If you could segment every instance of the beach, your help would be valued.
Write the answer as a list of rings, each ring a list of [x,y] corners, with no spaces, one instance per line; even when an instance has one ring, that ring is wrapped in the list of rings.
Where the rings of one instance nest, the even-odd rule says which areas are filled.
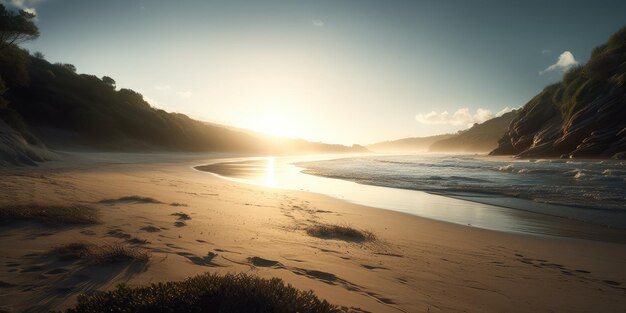
[[[98,210],[100,222],[94,225],[48,226],[26,221],[0,225],[0,312],[37,312],[71,307],[81,293],[114,288],[117,284],[142,285],[158,282],[177,281],[202,273],[248,273],[264,278],[278,277],[299,289],[310,290],[331,303],[369,312],[622,312],[626,304],[626,250],[624,244],[593,240],[502,232],[455,224],[347,202],[321,194],[248,184],[222,178],[193,168],[229,156],[195,154],[175,156],[80,154],[72,161],[58,161],[35,168],[2,168],[0,204],[76,204],[92,206]],[[150,254],[149,262],[95,265],[58,260],[48,254],[55,247],[76,242],[95,244],[116,243],[144,249]],[[306,229],[321,224],[337,224],[371,232],[376,239],[364,241],[318,238],[308,234]]]

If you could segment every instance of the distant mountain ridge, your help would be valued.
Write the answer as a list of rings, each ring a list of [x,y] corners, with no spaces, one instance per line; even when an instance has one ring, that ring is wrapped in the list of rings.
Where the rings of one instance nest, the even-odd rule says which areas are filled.
[[[479,124],[474,124],[472,127],[453,136],[433,143],[429,148],[429,152],[439,152],[476,153],[487,153],[498,146],[498,141],[506,131],[510,123],[518,112],[515,110],[491,119]]]
[[[513,120],[505,134],[499,141],[498,147],[491,152],[492,155],[515,155],[520,157],[603,158],[626,159],[626,26],[610,37],[607,43],[595,48],[587,64],[573,68],[565,74],[562,81],[547,87],[524,106]]]
[[[444,135],[439,135],[424,137],[413,137],[387,141],[371,144],[366,146],[366,148],[375,152],[388,152],[392,153],[407,152],[426,152],[433,143],[443,139],[447,139],[456,135],[450,134],[442,134]]]
[[[447,134],[424,137],[414,137],[388,141],[367,145],[366,147],[375,152],[406,153],[433,152],[456,153],[487,153],[498,146],[498,141],[507,130],[509,124],[516,114],[515,110],[475,125],[466,130],[460,131],[455,134]]]

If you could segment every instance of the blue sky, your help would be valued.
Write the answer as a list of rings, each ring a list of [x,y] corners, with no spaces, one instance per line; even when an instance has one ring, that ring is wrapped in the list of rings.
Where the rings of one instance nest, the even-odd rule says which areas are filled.
[[[50,62],[74,63],[80,73],[112,76],[121,87],[138,90],[156,107],[184,113],[198,119],[312,140],[349,144],[458,131],[509,108],[520,107],[546,85],[560,80],[564,69],[576,63],[585,63],[593,49],[626,23],[626,1],[220,1],[162,1],[12,0],[4,4],[36,11],[41,38],[23,46],[29,50],[43,52]]]

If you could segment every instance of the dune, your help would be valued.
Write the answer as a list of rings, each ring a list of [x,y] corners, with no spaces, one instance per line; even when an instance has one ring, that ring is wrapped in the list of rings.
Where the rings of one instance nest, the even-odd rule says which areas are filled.
[[[29,143],[23,135],[12,128],[0,118],[0,166],[19,165],[35,165],[39,162],[56,158],[58,157],[54,153],[50,151],[44,146],[40,144]]]
[[[85,154],[68,161],[47,162],[35,169],[2,168],[0,207],[34,203],[60,206],[79,205],[97,209],[97,222],[84,224],[61,223],[50,225],[27,219],[0,225],[0,311],[31,312],[66,309],[74,306],[79,295],[97,290],[113,290],[120,283],[137,286],[169,281],[180,281],[204,273],[221,275],[243,273],[262,278],[278,277],[300,290],[313,290],[318,297],[336,305],[350,307],[356,312],[529,312],[549,311],[570,312],[622,312],[626,304],[626,271],[626,250],[622,244],[586,240],[504,233],[457,225],[349,203],[318,194],[274,189],[229,181],[191,168],[207,162],[212,156],[168,157],[133,158],[111,154],[102,162],[103,157]],[[366,230],[373,235],[364,240],[345,240],[356,233],[351,230]],[[93,256],[103,255],[112,256],[114,262],[92,262]],[[331,229],[330,233],[311,232],[321,225]]]

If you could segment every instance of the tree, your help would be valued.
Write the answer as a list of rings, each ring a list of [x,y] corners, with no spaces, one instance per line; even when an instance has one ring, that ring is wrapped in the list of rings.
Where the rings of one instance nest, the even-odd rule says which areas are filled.
[[[108,76],[103,76],[102,79],[103,82],[110,86],[114,89],[116,88],[116,83],[114,79]]]
[[[12,45],[16,45],[23,42],[35,39],[39,37],[39,31],[34,22],[35,14],[21,10],[16,13],[7,10],[4,5],[0,4],[0,50],[4,49]]]
[[[76,68],[73,64],[67,63],[55,63],[55,65],[60,67],[71,72],[76,73]]]
[[[38,59],[44,60],[45,59],[45,55],[41,52],[38,51],[34,53],[33,56],[34,57]]]

